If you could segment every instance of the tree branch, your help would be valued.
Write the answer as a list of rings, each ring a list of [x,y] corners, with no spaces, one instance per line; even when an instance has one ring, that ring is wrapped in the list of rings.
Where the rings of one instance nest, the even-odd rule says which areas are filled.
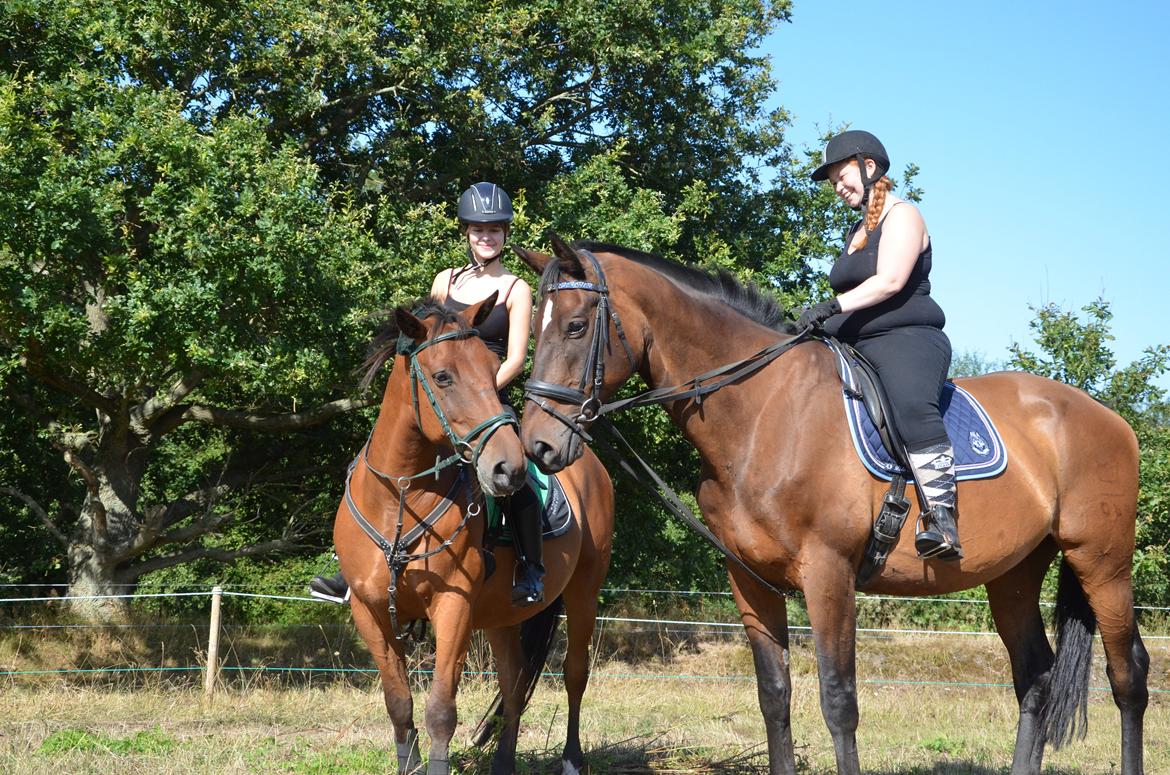
[[[186,374],[176,381],[166,393],[154,396],[133,411],[132,418],[149,427],[158,417],[181,402],[203,382],[205,375],[197,370]]]
[[[150,559],[126,569],[124,575],[129,582],[133,582],[147,573],[204,558],[227,564],[242,558],[277,552],[293,552],[305,547],[291,539],[279,538],[234,550],[227,550],[204,546],[195,547],[179,552]]]
[[[13,487],[3,486],[0,491],[20,500],[35,514],[63,548],[68,550],[70,543],[67,537],[52,521],[43,507],[32,497]]]
[[[600,68],[595,64],[590,75],[580,81],[541,99],[525,112],[536,113],[555,102],[563,100],[578,100],[581,92],[587,89],[600,75]]]
[[[337,108],[346,108],[347,120],[360,111],[349,108],[355,101],[363,105],[370,99],[382,96],[391,95],[397,96],[401,93],[412,94],[417,94],[416,90],[407,88],[404,81],[400,81],[394,84],[382,86],[374,86],[347,94],[341,94],[309,110],[277,120],[272,121],[267,128],[270,134],[282,133],[292,126],[303,123],[315,118],[325,111]]]
[[[220,498],[243,486],[271,485],[291,481],[300,481],[311,475],[328,470],[325,466],[315,466],[305,469],[281,472],[266,476],[259,476],[254,468],[222,473],[213,485],[192,492],[164,507],[160,505],[147,510],[145,519],[135,539],[118,552],[116,562],[122,562],[137,557],[158,546],[187,542],[212,532],[232,518],[231,514],[214,515],[212,508]],[[181,528],[171,530],[176,524],[200,511],[206,511],[203,517]]]
[[[20,363],[30,375],[51,387],[75,396],[87,405],[100,410],[110,416],[116,415],[118,409],[116,402],[98,393],[85,384],[73,380],[68,377],[52,372],[39,357],[40,349],[38,344],[32,343],[29,348],[29,352],[20,356]]]
[[[297,412],[278,415],[260,415],[247,412],[193,404],[182,407],[181,422],[195,421],[223,427],[266,432],[285,432],[305,429],[319,425],[341,414],[373,405],[373,400],[347,398],[333,401],[306,412]]]

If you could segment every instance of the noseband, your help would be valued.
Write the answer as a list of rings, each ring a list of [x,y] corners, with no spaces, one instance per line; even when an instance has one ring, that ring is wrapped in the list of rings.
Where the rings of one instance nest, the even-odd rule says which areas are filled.
[[[617,311],[611,307],[607,282],[599,261],[590,251],[580,249],[579,254],[585,256],[591,264],[597,277],[597,282],[579,281],[560,281],[542,290],[542,295],[565,290],[583,290],[598,294],[595,318],[586,365],[575,389],[548,382],[530,379],[524,385],[525,397],[562,423],[588,443],[593,440],[586,429],[602,414],[601,392],[605,376],[605,357],[610,351],[609,320],[613,322],[618,337],[624,348],[632,369],[636,367],[636,361],[621,324]],[[551,406],[545,398],[579,407],[576,414],[572,417]],[[585,389],[590,383],[591,391],[586,394]]]

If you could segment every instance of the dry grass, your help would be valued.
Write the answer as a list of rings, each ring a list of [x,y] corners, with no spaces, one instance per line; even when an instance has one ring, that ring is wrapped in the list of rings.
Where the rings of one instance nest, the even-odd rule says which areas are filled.
[[[207,704],[197,688],[164,681],[132,688],[69,685],[60,679],[9,679],[0,697],[0,773],[106,773],[123,769],[144,773],[311,773],[315,775],[387,772],[393,768],[391,739],[379,688],[371,676],[297,686],[269,677],[245,678]],[[765,773],[764,729],[756,701],[750,654],[741,637],[697,643],[658,639],[659,657],[626,660],[615,648],[596,666],[583,713],[583,741],[591,771],[598,773],[675,772]],[[1009,771],[1016,713],[1003,650],[993,637],[862,637],[859,642],[860,751],[866,772],[884,774],[987,775]],[[820,714],[814,660],[807,639],[796,639],[793,646],[793,729],[802,773],[833,773],[832,743]],[[1047,757],[1048,773],[1117,773],[1120,723],[1108,691],[1091,692],[1089,737]],[[557,679],[543,681],[526,716],[520,745],[521,765],[527,772],[558,772],[566,705]],[[1151,704],[1146,721],[1146,772],[1170,772],[1170,643],[1152,640]],[[464,772],[487,772],[487,756],[466,747],[466,737],[494,691],[486,680],[468,679],[460,694],[462,724],[456,737],[456,759]],[[1102,665],[1096,664],[1091,685],[1107,686]],[[422,694],[418,694],[415,714],[421,724]]]

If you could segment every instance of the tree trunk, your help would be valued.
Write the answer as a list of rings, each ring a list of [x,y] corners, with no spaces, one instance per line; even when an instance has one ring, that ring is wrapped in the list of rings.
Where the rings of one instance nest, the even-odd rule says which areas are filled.
[[[129,590],[117,584],[114,563],[109,555],[96,551],[91,543],[73,540],[68,553],[70,582],[67,594],[72,598],[81,598],[70,601],[70,611],[79,618],[92,623],[115,623],[124,621],[128,618],[129,606],[125,599],[104,596],[124,594]]]
[[[131,587],[123,585],[118,566],[125,550],[139,536],[143,521],[137,510],[138,491],[148,452],[140,445],[123,443],[129,434],[118,434],[113,443],[103,444],[97,451],[97,458],[89,467],[89,491],[80,511],[81,515],[69,549],[69,597],[86,598],[71,601],[71,611],[87,621],[106,623],[125,620],[130,612],[127,599],[111,597],[133,593]]]

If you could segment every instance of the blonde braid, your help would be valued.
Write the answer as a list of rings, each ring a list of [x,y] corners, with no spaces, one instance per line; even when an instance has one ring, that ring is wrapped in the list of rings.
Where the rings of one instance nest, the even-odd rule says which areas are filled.
[[[883,176],[873,184],[870,190],[869,199],[865,217],[865,229],[855,249],[863,248],[867,243],[869,234],[877,227],[884,205],[888,191],[893,188],[894,182],[887,176]]]

